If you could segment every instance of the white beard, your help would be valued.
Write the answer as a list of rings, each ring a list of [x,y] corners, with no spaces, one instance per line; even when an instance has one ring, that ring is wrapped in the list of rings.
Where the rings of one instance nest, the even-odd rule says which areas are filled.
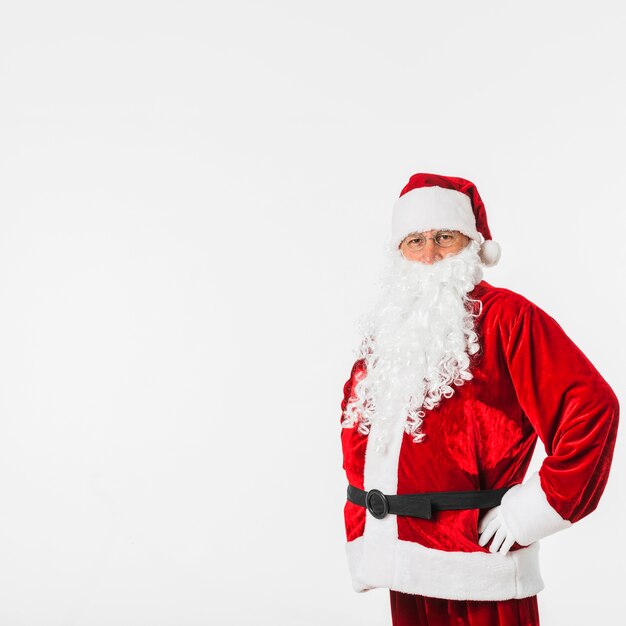
[[[392,251],[382,281],[384,293],[370,312],[361,318],[359,324],[364,336],[356,358],[365,359],[367,375],[354,386],[357,399],[347,405],[342,424],[346,428],[357,424],[360,432],[368,435],[371,424],[378,424],[377,449],[384,451],[389,437],[389,428],[400,419],[406,420],[405,429],[417,444],[425,435],[419,431],[426,411],[439,405],[442,397],[448,398],[454,394],[454,385],[459,386],[472,378],[469,368],[471,355],[479,350],[478,338],[474,330],[474,319],[479,313],[480,303],[466,296],[483,277],[478,243],[473,241],[460,252],[429,265],[405,259],[399,250]]]

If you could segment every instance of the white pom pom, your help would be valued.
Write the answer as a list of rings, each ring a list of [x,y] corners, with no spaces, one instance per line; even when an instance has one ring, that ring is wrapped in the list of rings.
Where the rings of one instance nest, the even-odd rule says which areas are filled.
[[[501,255],[501,248],[499,244],[492,240],[485,240],[481,246],[479,255],[483,265],[490,267],[497,264]]]

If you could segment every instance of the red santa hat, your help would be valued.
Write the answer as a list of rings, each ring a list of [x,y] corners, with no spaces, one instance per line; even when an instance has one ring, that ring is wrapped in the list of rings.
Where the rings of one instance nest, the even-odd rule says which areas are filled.
[[[480,244],[480,259],[485,266],[493,266],[498,262],[501,252],[500,246],[492,240],[487,220],[485,208],[475,185],[471,182],[462,178],[425,173],[418,173],[411,176],[393,207],[392,216],[392,246],[397,247],[409,233],[440,229],[458,230]]]

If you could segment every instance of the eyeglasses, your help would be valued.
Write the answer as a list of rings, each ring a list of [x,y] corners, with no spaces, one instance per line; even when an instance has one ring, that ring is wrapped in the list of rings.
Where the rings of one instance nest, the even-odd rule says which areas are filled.
[[[457,231],[439,231],[432,237],[425,237],[420,234],[413,235],[404,240],[408,248],[413,251],[418,251],[422,249],[426,246],[426,242],[430,240],[434,241],[436,245],[442,248],[448,248],[453,246],[461,241],[464,235]]]

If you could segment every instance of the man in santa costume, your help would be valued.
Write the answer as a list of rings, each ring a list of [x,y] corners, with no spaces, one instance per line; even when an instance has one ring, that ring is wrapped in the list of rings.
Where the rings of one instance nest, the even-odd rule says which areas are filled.
[[[538,557],[540,539],[572,525],[596,509],[608,478],[617,431],[619,408],[616,396],[601,375],[551,316],[521,295],[482,281],[483,267],[497,263],[500,247],[491,239],[485,209],[475,185],[464,179],[431,174],[414,174],[393,207],[389,259],[380,300],[360,322],[364,335],[341,401],[343,462],[349,485],[345,513],[348,563],[356,592],[379,587],[390,589],[392,623],[396,626],[422,625],[533,626],[539,624],[537,593],[543,589]],[[523,480],[539,437],[547,455],[538,471]]]

